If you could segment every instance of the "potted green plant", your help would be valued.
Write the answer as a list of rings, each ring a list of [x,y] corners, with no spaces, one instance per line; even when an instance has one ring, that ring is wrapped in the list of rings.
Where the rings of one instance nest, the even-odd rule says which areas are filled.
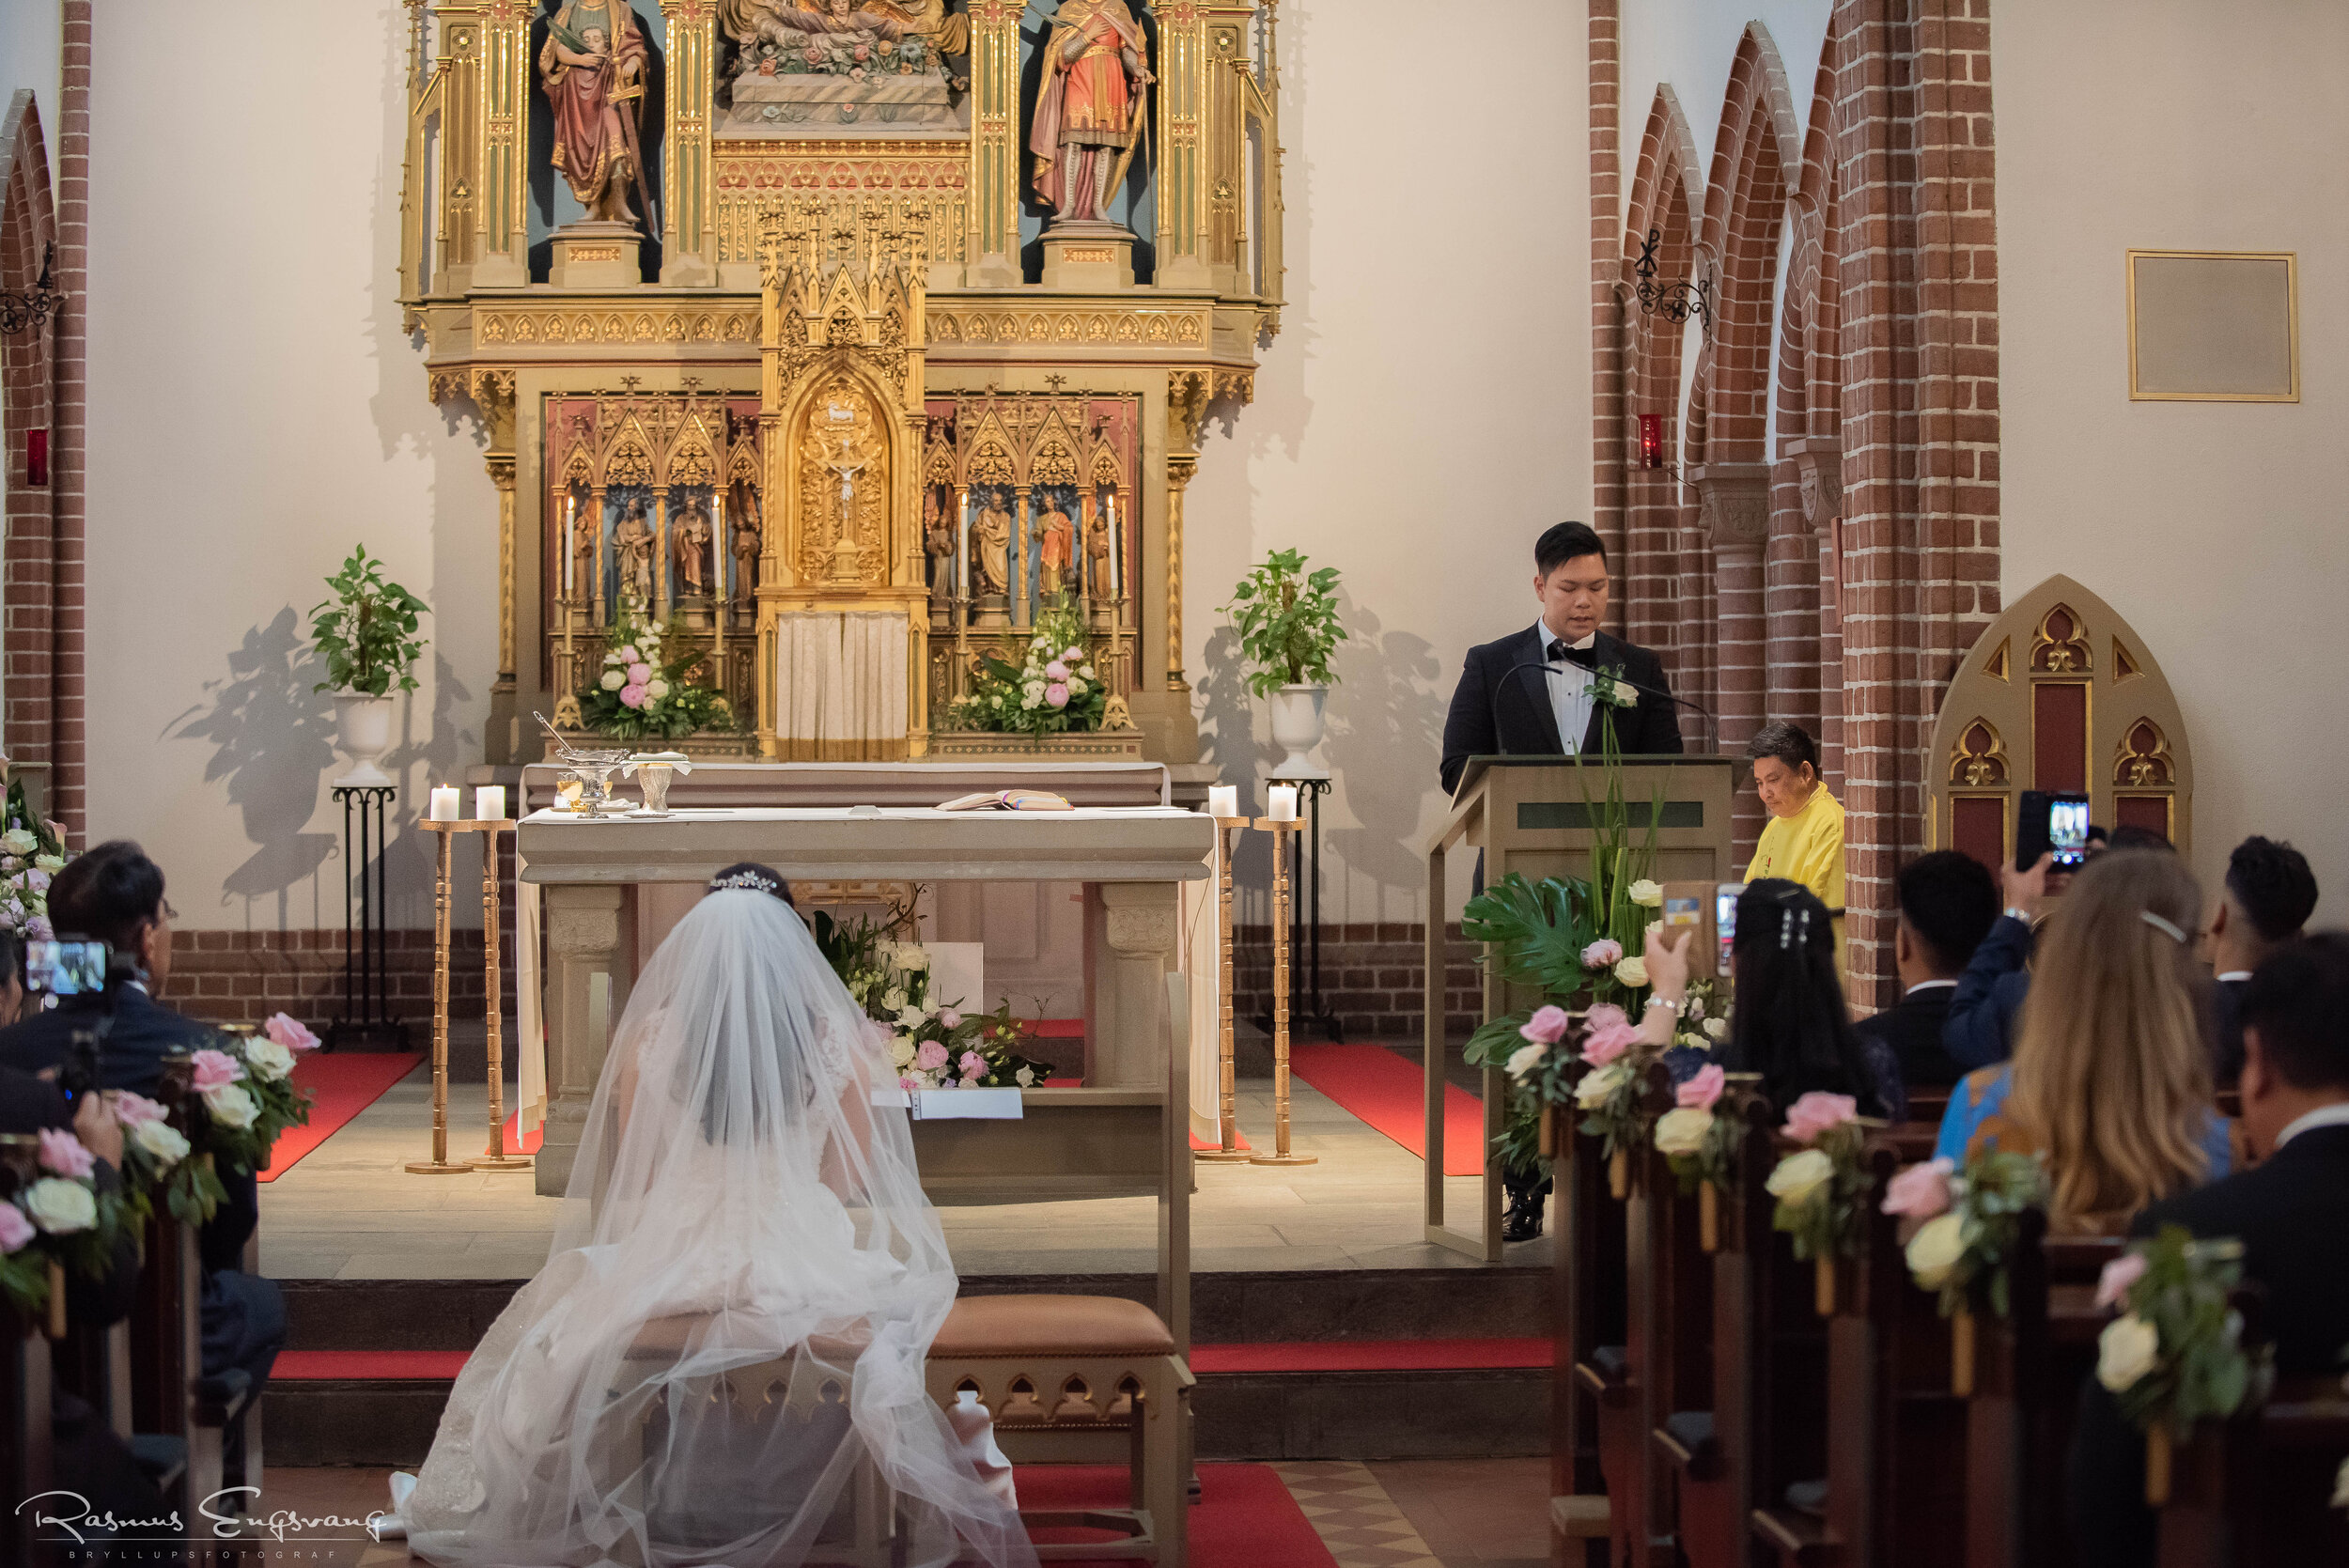
[[[1249,669],[1244,679],[1251,692],[1268,701],[1273,739],[1287,754],[1272,770],[1273,778],[1325,777],[1309,754],[1324,736],[1326,690],[1333,681],[1328,663],[1336,644],[1347,636],[1338,618],[1335,596],[1338,569],[1325,567],[1307,574],[1301,551],[1275,551],[1235,585],[1231,601],[1221,608],[1238,634]]]
[[[327,676],[314,690],[335,692],[339,746],[352,760],[352,768],[333,782],[336,787],[382,787],[395,783],[376,761],[391,747],[392,691],[416,690],[413,667],[427,642],[416,635],[419,615],[429,612],[425,602],[401,585],[384,581],[381,565],[360,544],[327,584],[334,594],[312,611],[311,635],[327,666]]]

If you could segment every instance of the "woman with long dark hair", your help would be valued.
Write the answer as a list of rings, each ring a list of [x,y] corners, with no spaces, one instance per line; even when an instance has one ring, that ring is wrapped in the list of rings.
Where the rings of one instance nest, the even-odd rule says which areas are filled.
[[[1728,1070],[1761,1073],[1764,1093],[1781,1109],[1812,1091],[1850,1095],[1861,1113],[1895,1122],[1906,1119],[1906,1099],[1896,1059],[1880,1041],[1865,1040],[1854,1031],[1836,968],[1835,939],[1829,910],[1815,894],[1791,879],[1766,878],[1750,883],[1738,900],[1733,953],[1735,993],[1731,1036],[1720,1055]]]

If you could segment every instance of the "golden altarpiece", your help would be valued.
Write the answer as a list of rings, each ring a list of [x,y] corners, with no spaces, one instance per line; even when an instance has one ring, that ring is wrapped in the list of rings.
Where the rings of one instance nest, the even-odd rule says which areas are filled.
[[[1039,613],[1073,612],[1112,693],[1101,731],[1054,739],[1057,753],[1196,761],[1196,735],[1182,665],[1184,496],[1209,410],[1250,400],[1257,349],[1278,329],[1283,282],[1275,0],[412,0],[400,297],[428,360],[434,399],[470,398],[486,429],[504,587],[489,761],[536,757],[535,708],[570,721],[626,616],[662,623],[665,656],[698,655],[692,678],[723,693],[739,728],[693,737],[687,749],[801,759],[892,759],[1000,749],[1019,738],[961,730],[953,710],[983,652],[1020,661]]]

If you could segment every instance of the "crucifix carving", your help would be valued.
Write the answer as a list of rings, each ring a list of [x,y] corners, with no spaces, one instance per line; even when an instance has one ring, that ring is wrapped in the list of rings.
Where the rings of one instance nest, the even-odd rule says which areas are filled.
[[[838,527],[832,552],[832,577],[834,582],[856,582],[860,574],[860,565],[856,547],[853,510],[856,476],[869,465],[869,460],[853,460],[850,438],[845,434],[841,437],[839,459],[826,464],[840,477],[840,511]]]

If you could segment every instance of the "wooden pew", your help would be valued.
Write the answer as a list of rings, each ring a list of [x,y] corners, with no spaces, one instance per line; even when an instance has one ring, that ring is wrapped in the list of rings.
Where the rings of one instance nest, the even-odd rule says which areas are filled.
[[[260,1486],[257,1398],[242,1372],[208,1379],[201,1372],[201,1273],[196,1228],[158,1214],[148,1224],[138,1301],[131,1319],[132,1450],[166,1498],[194,1519],[204,1500],[229,1485]],[[243,1473],[233,1477],[225,1472],[224,1443],[228,1427],[237,1421],[250,1421]],[[215,1511],[238,1514],[250,1498],[219,1498]]]
[[[1556,1352],[1552,1423],[1552,1556],[1559,1568],[1607,1561],[1611,1516],[1601,1467],[1601,1419],[1610,1401],[1619,1397],[1626,1327],[1625,1265],[1626,1253],[1626,1205],[1612,1197],[1600,1141],[1575,1130],[1579,1118],[1568,1106],[1559,1110],[1560,1142],[1554,1169]]]
[[[1637,1487],[1644,1509],[1645,1556],[1635,1539],[1630,1561],[1677,1560],[1679,1526],[1674,1471],[1685,1462],[1678,1413],[1711,1410],[1714,1403],[1712,1342],[1714,1311],[1712,1255],[1703,1250],[1700,1198],[1682,1194],[1668,1159],[1650,1143],[1634,1153],[1631,1163],[1637,1201],[1630,1218],[1626,1348],[1634,1369],[1634,1418],[1639,1437]],[[1658,1065],[1648,1109],[1653,1117],[1674,1104],[1668,1078]]]
[[[2349,1562],[2349,1512],[2330,1506],[2336,1476],[2349,1456],[2349,1399],[2339,1378],[2286,1380],[2279,1385],[2263,1409],[2220,1426],[2207,1426],[2174,1455],[2170,1500],[2158,1513],[2159,1568],[2198,1568],[2224,1562],[2233,1568],[2279,1568]]]
[[[53,1561],[50,1546],[38,1541],[33,1523],[35,1510],[16,1508],[17,1501],[49,1490],[53,1484],[50,1343],[39,1322],[20,1317],[11,1310],[0,1305],[0,1490],[8,1501],[5,1512],[0,1512],[0,1562],[32,1564]]]

